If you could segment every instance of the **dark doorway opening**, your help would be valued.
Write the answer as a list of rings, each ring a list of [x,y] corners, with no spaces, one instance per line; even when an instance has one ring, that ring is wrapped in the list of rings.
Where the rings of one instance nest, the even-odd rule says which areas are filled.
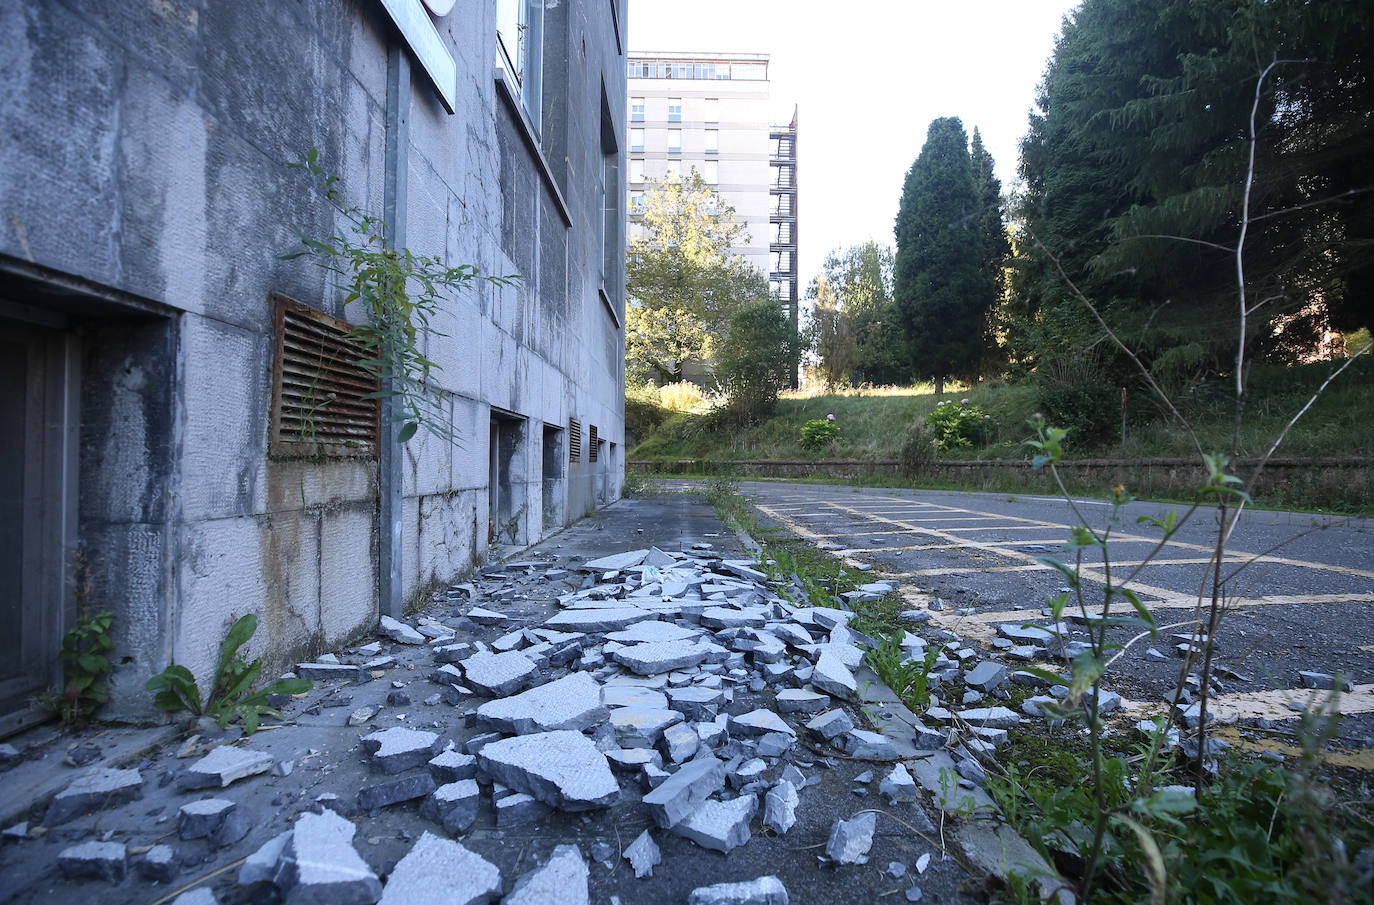
[[[542,475],[542,523],[545,530],[556,528],[565,522],[566,482],[564,439],[564,432],[561,428],[545,424],[543,428],[542,457],[543,464]]]

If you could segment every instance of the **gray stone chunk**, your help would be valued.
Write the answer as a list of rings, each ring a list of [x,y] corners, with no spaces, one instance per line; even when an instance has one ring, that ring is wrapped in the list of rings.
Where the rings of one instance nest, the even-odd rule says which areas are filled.
[[[694,889],[689,896],[688,905],[789,905],[788,894],[781,880],[777,876],[769,875],[748,882],[722,883]]]
[[[639,675],[656,675],[699,665],[706,659],[708,649],[694,641],[678,640],[680,641],[653,642],[633,645],[615,650],[610,655],[614,660]]]
[[[480,767],[497,781],[528,794],[540,801],[565,811],[582,811],[608,806],[619,800],[620,791],[606,758],[589,739],[575,731],[562,730],[523,736],[492,742],[484,746],[477,755]]]
[[[97,810],[118,806],[141,797],[143,781],[138,771],[108,768],[102,768],[79,776],[52,800],[43,821],[46,826],[55,826]]]
[[[537,665],[521,651],[511,651],[503,653],[493,654],[485,652],[479,652],[461,662],[467,683],[480,692],[490,697],[504,697],[515,693],[528,685],[537,673]]]
[[[721,690],[694,686],[668,690],[668,697],[673,709],[683,713],[686,719],[699,721],[714,719],[720,706],[724,703],[724,694]]]
[[[763,607],[748,607],[739,609],[715,606],[704,609],[700,616],[701,624],[714,629],[725,629],[751,627],[762,628],[768,620],[768,609]]]
[[[636,707],[661,710],[668,709],[668,697],[662,692],[646,686],[630,684],[607,684],[602,686],[601,697],[604,704],[609,707]]]
[[[1300,671],[1299,675],[1302,687],[1321,690],[1334,690],[1336,681],[1335,675],[1312,671]],[[1348,692],[1352,690],[1352,683],[1348,680],[1342,680],[1342,690]]]
[[[272,881],[276,867],[292,831],[287,830],[268,841],[246,858],[238,874],[237,883],[242,886],[249,886],[256,883]]]
[[[426,643],[426,638],[420,632],[408,625],[387,615],[382,615],[379,621],[378,634],[393,641],[405,644],[420,645]]]
[[[880,760],[895,758],[897,754],[891,740],[879,733],[866,730],[854,729],[840,737],[841,748],[849,756],[858,758]]]
[[[654,867],[662,862],[660,847],[653,840],[647,828],[624,850],[624,857],[629,861],[637,879],[641,879],[652,876]]]
[[[123,843],[88,841],[65,849],[58,854],[58,866],[63,875],[72,879],[97,879],[112,882],[118,882],[124,879],[127,868],[127,858],[126,847]]]
[[[957,716],[972,725],[1006,729],[1018,726],[1021,718],[1013,711],[1004,707],[993,707],[991,708],[976,708],[957,711]]]
[[[512,890],[502,901],[502,905],[588,905],[589,899],[588,880],[589,872],[588,867],[577,846],[568,844],[555,847],[549,859],[543,865],[528,872],[519,879]]]
[[[691,840],[705,848],[727,853],[748,841],[751,835],[749,824],[758,809],[758,800],[755,795],[747,794],[728,801],[706,800],[684,820],[670,828],[670,832]]]
[[[176,877],[180,870],[180,864],[175,850],[165,844],[158,844],[149,849],[136,866],[139,875],[148,882],[167,883]]]
[[[529,823],[543,819],[550,814],[549,806],[524,793],[513,793],[497,799],[494,803],[494,809],[496,813],[496,822],[499,827],[512,826]]]
[[[658,741],[667,727],[682,721],[684,716],[679,712],[671,710],[650,709],[638,707],[623,707],[612,710],[609,720],[621,747],[653,747]]]
[[[826,847],[826,855],[837,864],[862,864],[867,862],[867,854],[871,847],[876,826],[876,814],[870,812],[861,814],[847,821],[837,820],[833,825]]]
[[[430,773],[435,778],[436,783],[445,784],[457,782],[461,780],[475,778],[477,774],[476,756],[452,750],[446,750],[438,754],[428,762]]]
[[[794,736],[795,732],[782,718],[772,711],[764,709],[757,709],[742,715],[729,717],[729,728],[731,735],[737,737],[754,738],[776,732]]]
[[[286,839],[271,879],[282,893],[285,905],[368,905],[377,901],[381,894],[381,885],[377,877],[353,848],[354,825],[334,812],[327,810],[320,814],[306,812],[299,816]]]
[[[315,681],[341,679],[348,681],[358,681],[364,676],[359,666],[334,663],[298,663],[295,670],[298,677]]]
[[[700,745],[700,740],[695,729],[684,723],[678,723],[666,728],[660,743],[665,757],[673,763],[681,763],[691,758],[696,752]]]
[[[680,822],[699,807],[710,796],[725,786],[725,765],[715,757],[707,756],[689,762],[681,767],[652,791],[642,798],[657,826],[668,828]]]
[[[825,650],[818,658],[810,680],[813,687],[820,691],[848,700],[857,698],[857,684],[851,671],[832,650]]]
[[[467,611],[466,616],[474,622],[485,626],[498,625],[506,621],[506,615],[489,609],[478,607],[473,607]]]
[[[421,816],[441,824],[448,833],[455,834],[466,832],[475,822],[478,814],[480,799],[480,789],[475,779],[465,779],[440,786],[425,800],[420,809]]]
[[[427,772],[411,774],[360,788],[358,792],[358,806],[365,811],[370,811],[426,796],[435,790],[436,785],[433,776]]]
[[[556,614],[544,622],[544,626],[562,631],[605,632],[623,629],[635,623],[658,619],[659,614],[651,610],[640,609],[636,607],[608,607],[604,608],[570,609]]]
[[[602,702],[601,685],[587,673],[576,672],[517,695],[488,702],[477,709],[476,720],[478,727],[514,734],[526,734],[566,729],[583,731],[605,720],[609,714]]]
[[[178,837],[183,840],[207,838],[215,848],[233,844],[243,838],[252,827],[252,820],[232,800],[212,798],[190,802],[180,808],[178,814]]]
[[[406,855],[397,863],[389,878],[378,905],[485,905],[500,895],[502,884],[500,870],[485,859],[456,842],[425,832]]]
[[[831,699],[828,695],[805,689],[791,688],[776,693],[776,708],[779,713],[792,713],[815,714],[824,710],[829,706]]]
[[[612,632],[606,635],[608,640],[627,644],[663,642],[693,640],[701,636],[701,630],[685,627],[662,621],[648,621],[635,624],[625,630]]]
[[[843,710],[835,709],[818,715],[806,723],[806,728],[822,739],[829,741],[854,729],[854,725],[851,719]]]
[[[778,833],[785,835],[795,823],[795,810],[799,803],[799,796],[796,786],[787,779],[783,779],[765,795],[763,823]]]
[[[938,750],[944,747],[946,738],[945,734],[929,728],[922,724],[918,723],[910,727],[913,734],[912,741],[914,746],[919,750]]]
[[[205,886],[201,886],[178,895],[170,905],[218,905],[218,900],[211,888]]]
[[[363,749],[371,755],[372,769],[383,774],[394,775],[426,764],[439,751],[439,738],[436,733],[404,727],[394,727],[369,734],[360,740]]]
[[[915,780],[905,766],[899,763],[893,769],[880,783],[880,794],[892,802],[909,802],[918,800],[917,787]]]
[[[606,556],[583,564],[579,568],[586,571],[596,572],[623,571],[633,568],[643,563],[650,550],[643,549]]]
[[[218,746],[192,765],[179,780],[179,787],[185,790],[208,788],[224,788],[239,780],[256,775],[270,772],[274,765],[274,758],[268,753],[227,746]]]
[[[622,772],[637,772],[649,765],[661,768],[663,763],[662,758],[658,751],[646,748],[614,748],[608,751],[604,752],[613,770],[618,770]]]
[[[983,661],[965,675],[965,685],[986,692],[990,692],[1006,684],[1008,680],[1008,671],[1006,667],[994,661]]]

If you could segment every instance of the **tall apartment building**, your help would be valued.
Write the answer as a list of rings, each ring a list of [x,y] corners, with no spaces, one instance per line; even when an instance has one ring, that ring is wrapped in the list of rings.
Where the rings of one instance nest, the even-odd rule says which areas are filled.
[[[796,114],[788,126],[771,126],[768,54],[721,54],[631,51],[628,55],[629,150],[628,171],[630,239],[643,233],[637,219],[647,182],[697,171],[735,211],[736,218],[744,224],[749,239],[731,250],[765,273],[795,320],[797,309],[797,233]]]

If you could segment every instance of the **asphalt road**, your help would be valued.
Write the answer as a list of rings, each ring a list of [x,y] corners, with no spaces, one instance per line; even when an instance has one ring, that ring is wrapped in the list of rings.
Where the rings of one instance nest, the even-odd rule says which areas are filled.
[[[1038,619],[1047,600],[1065,588],[1065,577],[1035,558],[1048,555],[1072,563],[1064,548],[1076,511],[1101,533],[1111,508],[1102,500],[1065,500],[1052,497],[746,481],[740,488],[765,518],[882,575],[900,579],[904,594],[917,606],[941,598],[937,621],[965,638],[991,642],[997,624]],[[1340,697],[1340,710],[1349,716],[1342,736],[1365,748],[1374,748],[1374,632],[1374,521],[1249,509],[1231,537],[1223,566],[1227,614],[1218,637],[1217,661],[1226,671],[1219,700],[1241,717],[1292,718],[1289,701],[1308,702],[1312,693],[1303,688],[1299,671],[1340,673],[1355,684],[1352,692]],[[1192,633],[1216,538],[1216,514],[1199,509],[1176,536],[1158,550],[1161,531],[1136,521],[1141,516],[1164,517],[1171,508],[1184,517],[1187,506],[1138,502],[1126,506],[1104,549],[1085,550],[1082,565],[1088,599],[1101,606],[1100,590],[1109,565],[1115,583],[1124,575],[1163,629],[1157,638],[1138,640],[1114,667],[1115,688],[1145,712],[1155,709],[1179,678],[1182,660],[1173,656],[1181,635]]]

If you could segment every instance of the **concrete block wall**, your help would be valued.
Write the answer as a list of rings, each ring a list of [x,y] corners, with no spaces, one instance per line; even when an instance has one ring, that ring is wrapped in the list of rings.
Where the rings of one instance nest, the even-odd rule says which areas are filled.
[[[261,625],[249,648],[272,673],[368,629],[377,616],[377,466],[374,459],[282,460],[267,456],[273,358],[272,291],[355,322],[364,315],[308,260],[282,261],[298,225],[319,235],[342,227],[303,172],[283,166],[314,147],[351,202],[380,213],[384,166],[386,55],[395,30],[377,0],[132,1],[91,6],[72,0],[25,0],[0,6],[0,66],[8,91],[0,103],[0,198],[0,260],[90,288],[92,299],[73,308],[74,329],[86,337],[80,535],[95,561],[97,596],[116,611],[115,713],[146,713],[146,676],[175,659],[207,682],[219,644],[233,618],[254,611]],[[605,0],[571,0],[550,11],[545,53],[557,69],[540,161],[523,124],[494,81],[496,0],[476,0],[434,23],[458,66],[456,115],[445,112],[417,63],[411,93],[406,244],[415,252],[523,279],[509,287],[480,283],[447,302],[425,347],[460,443],[452,446],[420,433],[404,451],[403,571],[407,596],[459,577],[487,554],[491,414],[526,419],[522,443],[512,458],[513,500],[522,514],[515,542],[529,544],[544,534],[543,429],[577,419],[617,445],[623,440],[623,273],[601,279],[602,91],[614,111],[625,109],[624,0],[615,23]],[[567,520],[618,496],[622,478],[604,463],[571,463],[558,505]],[[119,298],[162,312],[136,335],[117,332],[127,314]],[[624,123],[615,126],[623,172]]]

